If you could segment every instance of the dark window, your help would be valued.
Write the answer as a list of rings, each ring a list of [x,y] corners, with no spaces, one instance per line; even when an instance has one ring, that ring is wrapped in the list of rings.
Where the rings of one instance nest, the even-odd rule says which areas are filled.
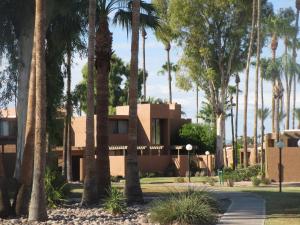
[[[298,140],[300,139],[290,138],[288,140],[288,147],[298,147]]]
[[[274,139],[269,139],[268,142],[268,147],[274,147]]]
[[[161,120],[159,119],[153,119],[152,122],[152,144],[155,144],[160,145],[162,141],[161,140]]]
[[[113,120],[112,123],[112,133],[115,134],[127,134],[128,132],[128,121],[126,120]]]

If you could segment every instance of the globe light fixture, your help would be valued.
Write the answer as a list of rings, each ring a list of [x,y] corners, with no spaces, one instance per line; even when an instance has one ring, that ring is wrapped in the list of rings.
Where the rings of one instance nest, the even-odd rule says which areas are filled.
[[[190,144],[188,144],[186,145],[186,149],[188,152],[188,180],[190,184],[190,179],[191,175],[190,170],[190,152],[193,148],[194,147]]]
[[[279,140],[276,144],[276,147],[279,148],[279,164],[278,168],[279,180],[279,192],[282,192],[282,150],[284,147],[284,142],[280,140],[280,142]]]
[[[209,170],[208,157],[210,154],[210,152],[208,151],[205,152],[206,158],[206,168],[207,172],[206,170],[207,174],[207,178],[209,175]]]

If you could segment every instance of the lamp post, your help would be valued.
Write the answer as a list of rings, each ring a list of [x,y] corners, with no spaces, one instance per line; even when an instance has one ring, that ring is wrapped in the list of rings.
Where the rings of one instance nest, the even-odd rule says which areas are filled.
[[[284,146],[284,143],[282,141],[278,141],[276,144],[276,145],[279,149],[279,163],[278,167],[279,177],[279,192],[282,192],[282,150]]]
[[[209,172],[208,163],[208,157],[210,154],[210,152],[208,151],[205,152],[206,158],[206,162],[207,174],[207,178],[209,176]]]
[[[188,181],[190,184],[190,174],[191,176],[190,171],[190,152],[192,149],[193,148],[191,144],[187,144],[186,147],[187,152],[188,150]]]

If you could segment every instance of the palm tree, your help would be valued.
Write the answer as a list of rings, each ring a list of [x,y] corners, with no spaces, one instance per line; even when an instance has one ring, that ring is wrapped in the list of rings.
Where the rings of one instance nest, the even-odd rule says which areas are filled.
[[[94,71],[95,41],[95,22],[96,4],[96,0],[89,0],[89,30],[88,53],[88,78],[87,89],[87,105],[86,128],[86,142],[85,159],[84,157],[85,163],[85,173],[83,193],[81,203],[81,205],[90,205],[97,202],[97,187],[95,169],[95,152],[94,145],[95,147],[94,134]]]
[[[233,100],[233,94],[237,93],[236,87],[234,86],[228,86],[228,91],[230,103],[230,110],[231,124],[232,140],[232,153],[233,165],[233,169],[237,168],[236,167],[236,163],[235,165],[236,160],[236,156],[235,149],[236,151],[235,142],[234,126],[233,109],[234,105]],[[236,104],[235,105],[236,107]]]
[[[252,154],[250,154],[250,160],[251,164],[256,164],[257,162],[257,157],[258,153],[257,146],[257,121],[258,115],[257,117],[258,103],[258,78],[259,74],[260,62],[261,44],[261,0],[258,0],[257,3],[257,51],[256,56],[257,54],[256,64],[255,83],[255,90],[254,109],[254,136],[253,143],[254,141],[254,146]]]
[[[143,45],[142,43],[143,49],[143,92],[144,90],[143,96],[143,100],[146,101],[146,56],[145,45],[147,36],[147,32],[146,32],[145,28],[142,28],[142,41]]]
[[[297,55],[296,50],[296,46],[298,31],[299,16],[300,6],[300,0],[296,0],[296,7],[297,11],[296,15],[295,32],[293,42],[293,60],[295,64],[296,62]],[[296,90],[297,82],[296,77],[294,74],[293,85],[294,83],[293,94],[293,107],[292,126],[293,130],[295,127],[295,118],[296,96]]]
[[[280,119],[283,117],[280,115],[280,111],[279,108],[280,108],[279,104],[281,97],[282,99],[283,93],[283,89],[282,84],[279,78],[278,77],[275,81],[275,86],[273,88],[273,93],[275,100],[275,107],[276,111],[275,115],[276,129],[276,142],[280,141],[279,140],[280,128]]]
[[[136,202],[140,203],[143,202],[143,194],[141,189],[138,170],[137,151],[137,96],[138,84],[137,80],[138,76],[138,59],[139,37],[140,9],[140,0],[133,0],[132,11],[132,32],[131,55],[130,72],[129,95],[129,123],[128,146],[128,150],[126,160],[126,168],[125,175],[126,179],[125,186],[125,193],[128,203],[131,204]]]
[[[44,30],[45,22],[45,0],[36,0],[35,17],[35,33],[34,35],[36,55],[36,104],[35,127],[35,144],[34,161],[33,180],[31,197],[29,209],[29,215],[28,217],[30,221],[42,221],[47,219],[46,202],[44,179],[45,172],[46,154],[46,102],[43,100],[46,95],[46,85],[45,62],[45,28]]]
[[[172,92],[171,79],[172,81],[171,72],[172,70],[170,58],[171,43],[174,39],[176,36],[170,24],[168,13],[169,4],[170,0],[152,0],[156,8],[158,15],[160,19],[160,24],[158,28],[155,33],[158,40],[159,40],[164,44],[166,52],[167,52],[167,67],[168,71],[169,89],[169,103],[172,103]]]
[[[257,112],[258,117],[261,121],[261,170],[263,170],[263,167],[265,163],[265,157],[264,146],[263,148],[264,144],[264,132],[265,128],[264,126],[264,122],[269,116],[271,112],[269,109],[270,108],[263,108],[263,105],[261,109],[258,109],[258,114]]]
[[[168,60],[165,64],[162,65],[162,69],[157,73],[163,75],[167,73],[168,75],[169,92],[169,103],[172,103],[172,79],[171,72],[176,73],[177,69],[178,71],[178,66],[175,64],[174,64]]]
[[[24,215],[28,215],[28,209],[31,191],[32,182],[33,164],[33,160],[35,137],[35,131],[36,95],[35,91],[36,83],[36,75],[35,48],[35,44],[33,47],[33,55],[31,65],[31,69],[29,87],[28,100],[27,115],[26,124],[25,141],[23,157],[21,167],[19,183],[19,188],[17,192],[17,196],[15,204],[15,212],[17,216]]]
[[[298,121],[298,129],[300,129],[300,108],[296,108],[295,111],[295,116]]]
[[[96,96],[97,133],[96,137],[97,141],[96,154],[97,152],[98,181],[98,190],[99,196],[105,196],[110,186],[110,169],[109,160],[108,137],[108,116],[109,94],[108,74],[109,76],[111,58],[113,53],[112,48],[112,34],[109,29],[109,15],[114,12],[113,24],[119,24],[127,30],[132,26],[132,19],[133,1],[119,0],[100,0],[99,5],[99,28],[96,34],[96,67],[97,71],[96,86],[97,91]],[[139,21],[141,25],[146,26],[153,18],[152,13],[154,9],[151,4],[140,1],[141,9],[142,13]]]
[[[294,73],[290,70],[288,62],[289,58],[288,53],[289,40],[294,37],[295,30],[293,25],[292,24],[295,18],[294,11],[290,8],[286,8],[288,9],[281,10],[279,14],[279,16],[282,21],[281,32],[284,39],[284,54],[282,58],[283,66],[284,70],[285,84],[286,93],[285,91],[286,100],[285,104],[286,114],[285,129],[289,129],[290,121],[290,98]]]
[[[250,62],[252,54],[254,38],[256,15],[256,0],[253,0],[252,13],[252,24],[251,28],[250,41],[247,59],[246,72],[245,84],[244,103],[244,117],[243,138],[244,158],[244,167],[247,167],[248,163],[247,150],[247,119],[248,99],[248,88],[249,76]]]
[[[238,74],[237,73],[235,77],[236,89],[236,104],[235,121],[235,159],[236,161],[234,163],[236,168],[237,167],[238,149],[238,142],[237,144],[238,138],[238,113],[239,97],[239,87],[240,79]]]

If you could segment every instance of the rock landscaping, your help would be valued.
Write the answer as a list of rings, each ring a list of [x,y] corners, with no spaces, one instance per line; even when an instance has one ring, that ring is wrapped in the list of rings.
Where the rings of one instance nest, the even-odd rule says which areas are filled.
[[[66,206],[48,210],[48,221],[44,222],[29,222],[27,218],[9,219],[0,219],[0,224],[6,225],[25,224],[42,224],[57,225],[61,224],[74,225],[123,225],[155,225],[148,220],[148,212],[147,205],[139,205],[128,207],[126,211],[122,214],[118,215],[113,215],[109,213],[102,208],[101,207],[87,208],[80,207],[79,204],[73,204],[75,205]]]

